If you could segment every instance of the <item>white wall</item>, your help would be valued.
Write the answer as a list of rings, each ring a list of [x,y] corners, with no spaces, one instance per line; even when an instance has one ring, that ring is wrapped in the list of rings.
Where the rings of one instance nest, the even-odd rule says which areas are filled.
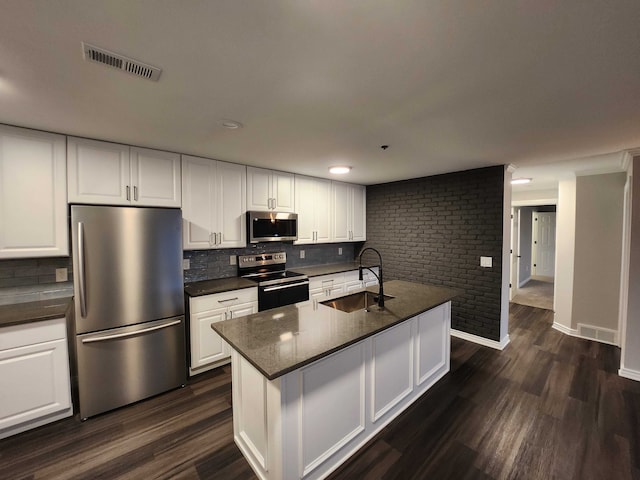
[[[573,295],[572,328],[576,329],[579,323],[618,331],[622,237],[625,173],[614,173],[602,175],[579,176],[576,180],[576,211]]]
[[[512,192],[512,205],[517,206],[545,205],[556,204],[558,199],[558,189],[546,189],[544,190],[529,190],[523,191],[521,190]]]
[[[559,182],[556,222],[556,257],[555,268],[554,323],[566,331],[572,329],[573,286],[574,276],[576,205],[576,177],[568,179],[564,179]]]
[[[630,232],[631,236],[629,270],[629,284],[627,306],[627,315],[625,340],[622,346],[622,350],[620,374],[640,381],[640,179],[636,173],[631,179],[632,204],[631,215],[631,227]],[[640,156],[633,159],[632,172],[640,172]]]

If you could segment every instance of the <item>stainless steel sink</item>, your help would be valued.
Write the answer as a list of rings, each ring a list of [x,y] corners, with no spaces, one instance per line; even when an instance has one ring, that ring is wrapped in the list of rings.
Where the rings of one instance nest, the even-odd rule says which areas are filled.
[[[360,310],[365,309],[369,310],[372,307],[377,308],[378,294],[373,292],[365,291],[360,292],[337,298],[321,302],[324,305],[349,313]],[[390,299],[395,297],[388,295],[384,295],[385,300]]]

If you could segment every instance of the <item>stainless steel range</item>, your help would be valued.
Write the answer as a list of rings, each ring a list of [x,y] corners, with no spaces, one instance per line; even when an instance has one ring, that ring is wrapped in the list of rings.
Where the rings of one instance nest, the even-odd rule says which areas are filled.
[[[258,283],[258,309],[260,311],[309,300],[309,281],[307,276],[303,274],[292,272],[286,270],[286,252],[242,256],[238,256],[238,275]]]

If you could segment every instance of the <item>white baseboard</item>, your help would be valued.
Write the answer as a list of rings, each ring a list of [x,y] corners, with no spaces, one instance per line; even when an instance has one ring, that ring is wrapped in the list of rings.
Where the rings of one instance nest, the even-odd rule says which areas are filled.
[[[556,322],[553,322],[552,327],[552,328],[557,330],[565,334],[576,337],[578,336],[578,331],[565,326]]]
[[[640,371],[628,369],[623,367],[622,366],[619,370],[619,376],[629,379],[637,381],[640,381]]]
[[[453,329],[451,329],[450,332],[451,336],[476,343],[485,346],[499,350],[503,350],[510,342],[509,336],[507,335],[499,342],[465,332]]]
[[[618,331],[601,327],[594,326],[583,324],[578,324],[578,329],[572,329],[555,321],[551,327],[563,333],[575,337],[595,341],[602,343],[618,346],[619,338]]]

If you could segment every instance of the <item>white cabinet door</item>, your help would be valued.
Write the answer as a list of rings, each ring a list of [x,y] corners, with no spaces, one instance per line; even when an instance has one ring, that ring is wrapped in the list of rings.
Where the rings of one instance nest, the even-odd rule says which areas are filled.
[[[274,199],[274,210],[282,212],[295,212],[295,183],[293,174],[282,172],[272,172],[272,195]]]
[[[247,210],[264,211],[272,209],[271,183],[272,179],[272,171],[251,167],[247,167]]]
[[[332,241],[337,242],[360,241],[366,240],[366,187],[360,185],[356,185],[338,182],[332,182],[332,210],[333,214],[332,231]]]
[[[212,248],[211,237],[213,230],[213,213],[215,194],[215,185],[212,179],[215,174],[216,161],[183,155],[182,160],[182,207],[183,225],[183,249],[188,250],[195,249],[195,250]]]
[[[181,207],[180,154],[135,147],[131,147],[130,152],[132,193],[130,193],[132,204],[142,206]]]
[[[71,415],[70,381],[65,318],[60,318],[31,324],[7,327],[0,330],[0,378],[2,382],[0,393],[0,437],[1,438]]]
[[[294,175],[289,173],[274,171],[251,167],[247,167],[247,210],[263,211],[272,210],[284,212],[294,212],[295,204],[295,188]]]
[[[246,167],[239,165],[183,155],[183,246],[184,250],[244,247],[246,243],[245,203],[246,195]]]
[[[258,306],[257,302],[250,302],[252,303],[237,305],[229,307],[229,318],[237,318],[249,315],[258,312]]]
[[[173,207],[181,207],[180,155],[172,153],[68,136],[67,162],[68,166],[68,203],[76,203]]]
[[[203,312],[191,314],[191,368],[193,369],[207,365],[224,359],[229,357],[230,353],[226,344],[218,334],[211,328],[211,324],[217,322],[226,320],[227,307]]]
[[[304,244],[330,242],[330,222],[331,182],[327,180],[295,175],[295,208],[298,215],[298,237],[297,244]]]
[[[47,256],[63,256],[69,254],[66,195],[66,171],[65,136],[7,126],[0,126],[0,258],[40,257]]]
[[[217,208],[216,220],[214,220],[214,232],[218,232],[216,248],[223,248],[242,247],[246,246],[246,166],[222,162],[217,162],[216,174],[217,188],[216,202]]]
[[[351,204],[349,211],[351,214],[351,241],[366,241],[366,187],[359,185],[351,185]]]
[[[83,203],[121,205],[129,205],[131,197],[129,146],[80,138],[68,137],[67,163],[68,167],[68,203]]]
[[[350,207],[350,194],[351,192],[349,184],[338,182],[332,182],[332,200],[331,209],[333,213],[331,235],[333,241],[338,242],[346,242],[350,241],[350,220],[351,216],[348,211]]]

